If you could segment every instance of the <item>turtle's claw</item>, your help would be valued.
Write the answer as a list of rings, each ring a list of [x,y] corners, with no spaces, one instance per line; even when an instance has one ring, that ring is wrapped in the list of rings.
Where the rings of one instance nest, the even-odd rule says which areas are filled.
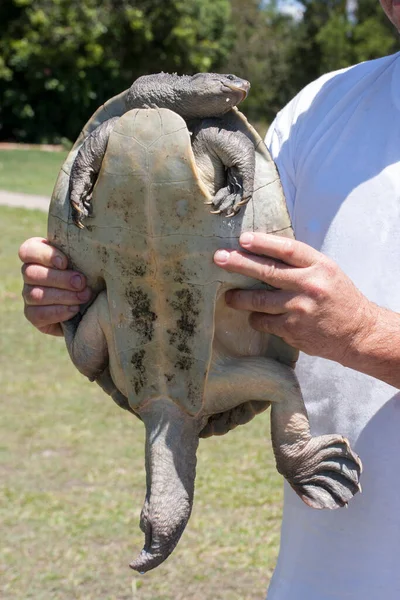
[[[72,211],[72,220],[73,222],[78,228],[83,229],[84,227],[81,220],[81,215],[82,217],[83,212],[81,208],[80,203],[74,202],[76,201],[71,201]]]
[[[82,222],[78,219],[74,220],[75,225],[80,229],[84,229],[84,226]]]
[[[241,196],[236,192],[231,193],[230,187],[226,187],[219,191],[213,200],[213,205],[218,208],[219,213],[223,213],[227,216],[232,216],[237,213],[241,209],[236,209]]]
[[[92,211],[91,195],[87,195],[84,199],[80,198],[79,200],[71,200],[72,211],[73,211],[72,219],[74,223],[78,228],[83,229],[84,227],[82,220],[90,216]]]
[[[250,198],[248,195],[246,198],[241,198],[243,199],[234,206],[239,207],[246,205],[249,202]]]
[[[235,169],[230,169],[228,172],[226,187],[220,189],[215,195],[211,203],[220,210],[212,214],[219,214],[224,213],[225,216],[229,217],[233,217],[239,212],[241,207],[247,204],[251,197],[248,192],[244,192],[242,179]]]

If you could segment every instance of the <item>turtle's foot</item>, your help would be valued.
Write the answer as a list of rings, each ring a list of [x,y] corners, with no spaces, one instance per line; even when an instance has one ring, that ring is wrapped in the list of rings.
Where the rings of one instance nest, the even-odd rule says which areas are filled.
[[[77,202],[75,201],[71,201],[72,209],[72,219],[75,225],[83,230],[84,226],[82,222],[86,218],[91,215],[91,208],[90,199],[86,198],[83,202],[81,201]]]
[[[94,185],[90,178],[86,180],[76,182],[72,181],[70,196],[70,201],[72,209],[72,219],[75,225],[82,229],[84,228],[83,221],[86,218],[92,216],[92,193]]]
[[[238,169],[234,167],[228,170],[227,182],[227,186],[219,190],[214,197],[211,202],[212,205],[215,210],[211,210],[212,214],[219,214],[223,213],[227,216],[233,216],[239,212],[241,206],[247,203],[251,198],[251,194],[244,194],[243,179],[239,173]]]
[[[362,464],[359,458],[351,449],[347,439],[339,435],[326,435],[318,437],[311,438],[302,450],[284,461],[283,465],[277,460],[279,470],[286,478],[292,487],[305,503],[311,507],[319,509],[325,508],[334,509],[345,506],[354,495],[361,490],[359,480],[362,469]],[[287,467],[281,470],[282,466]]]

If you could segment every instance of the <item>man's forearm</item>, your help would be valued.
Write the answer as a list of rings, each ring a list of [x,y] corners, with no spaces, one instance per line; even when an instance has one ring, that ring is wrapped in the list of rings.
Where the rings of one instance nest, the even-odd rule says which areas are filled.
[[[371,316],[355,336],[353,342],[340,362],[345,366],[374,377],[400,389],[400,314],[377,306],[371,303]]]

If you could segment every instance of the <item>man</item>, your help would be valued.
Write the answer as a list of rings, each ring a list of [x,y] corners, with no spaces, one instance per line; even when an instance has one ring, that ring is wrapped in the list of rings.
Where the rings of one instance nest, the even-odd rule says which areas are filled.
[[[275,285],[279,291],[229,291],[227,301],[235,308],[249,311],[252,327],[279,335],[303,352],[297,368],[314,435],[337,432],[345,434],[364,462],[363,493],[353,498],[347,511],[314,511],[300,502],[290,488],[286,487],[280,556],[267,599],[272,600],[396,600],[400,597],[400,484],[398,474],[400,463],[400,192],[400,53],[323,77],[306,88],[278,115],[266,139],[279,170],[298,242],[257,234],[246,234],[240,239],[243,247],[259,256],[221,250],[214,259],[221,268],[237,271]],[[75,290],[72,283],[79,275],[66,271],[66,259],[40,239],[26,241],[20,249],[25,285],[26,317],[43,332],[61,334],[58,322],[71,317],[89,294],[82,277]],[[381,0],[382,7],[395,26],[400,30],[400,0]]]

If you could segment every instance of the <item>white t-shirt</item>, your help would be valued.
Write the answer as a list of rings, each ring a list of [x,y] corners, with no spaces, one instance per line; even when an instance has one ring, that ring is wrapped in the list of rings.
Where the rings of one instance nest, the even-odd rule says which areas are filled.
[[[335,260],[369,300],[400,313],[400,53],[325,76],[307,87],[278,115],[267,136],[267,143],[278,166],[297,238],[307,243]],[[301,355],[297,370],[314,435],[337,432],[346,435],[363,462],[362,486],[364,494],[357,494],[346,509],[317,511],[306,507],[286,483],[280,555],[267,600],[400,600],[400,392],[393,387],[328,360]]]

